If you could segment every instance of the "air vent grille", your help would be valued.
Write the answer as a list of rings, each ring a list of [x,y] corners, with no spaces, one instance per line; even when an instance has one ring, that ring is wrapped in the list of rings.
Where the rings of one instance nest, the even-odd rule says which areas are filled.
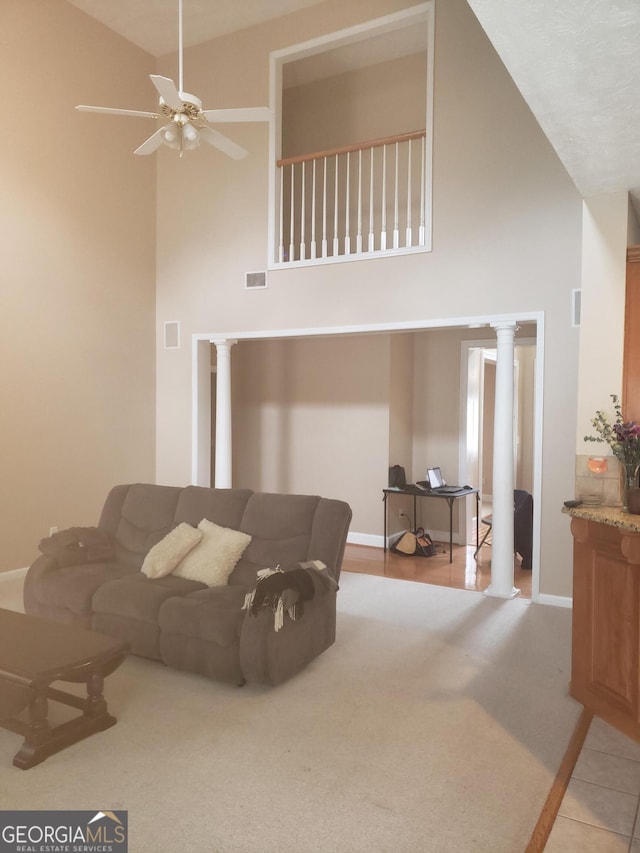
[[[247,272],[245,275],[245,289],[259,289],[267,287],[267,279],[266,272],[261,271],[259,272]]]
[[[581,323],[581,289],[573,289],[571,292],[572,301],[571,306],[571,313],[572,327],[580,327]]]
[[[164,348],[167,349],[180,348],[180,325],[179,321],[166,321],[164,324]]]

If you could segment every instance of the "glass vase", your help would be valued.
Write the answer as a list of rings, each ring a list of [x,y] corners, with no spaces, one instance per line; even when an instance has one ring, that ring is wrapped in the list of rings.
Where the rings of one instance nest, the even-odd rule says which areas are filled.
[[[629,496],[629,491],[632,489],[636,489],[638,485],[638,474],[640,466],[635,464],[625,463],[624,468],[623,495],[623,511],[629,512],[628,500]]]

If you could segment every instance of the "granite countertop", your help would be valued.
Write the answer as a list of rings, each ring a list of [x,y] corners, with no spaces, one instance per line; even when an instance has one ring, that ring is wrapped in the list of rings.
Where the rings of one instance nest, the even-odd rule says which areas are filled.
[[[603,506],[578,506],[570,508],[563,507],[562,512],[572,517],[579,518],[633,531],[640,532],[640,515],[631,514],[619,507]]]

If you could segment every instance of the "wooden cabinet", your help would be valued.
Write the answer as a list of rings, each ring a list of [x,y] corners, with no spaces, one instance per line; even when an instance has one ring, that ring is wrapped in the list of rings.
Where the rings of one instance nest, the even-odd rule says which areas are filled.
[[[571,695],[587,708],[629,736],[640,741],[640,533],[583,518],[572,517],[571,528],[574,540],[573,614]]]
[[[640,423],[640,246],[627,248],[624,347],[622,403],[625,420],[634,420]]]

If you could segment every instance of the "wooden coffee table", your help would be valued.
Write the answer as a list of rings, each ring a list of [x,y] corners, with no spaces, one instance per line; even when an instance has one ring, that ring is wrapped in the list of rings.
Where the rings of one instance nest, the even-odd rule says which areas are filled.
[[[22,769],[30,768],[62,749],[96,732],[107,729],[116,723],[116,718],[109,714],[103,692],[104,679],[123,662],[127,654],[128,644],[107,636],[38,617],[0,608],[0,726],[24,736],[24,741],[12,764]],[[48,721],[48,700],[53,700],[81,710],[82,714],[53,728]],[[57,681],[86,684],[87,697],[83,698],[50,686]]]

